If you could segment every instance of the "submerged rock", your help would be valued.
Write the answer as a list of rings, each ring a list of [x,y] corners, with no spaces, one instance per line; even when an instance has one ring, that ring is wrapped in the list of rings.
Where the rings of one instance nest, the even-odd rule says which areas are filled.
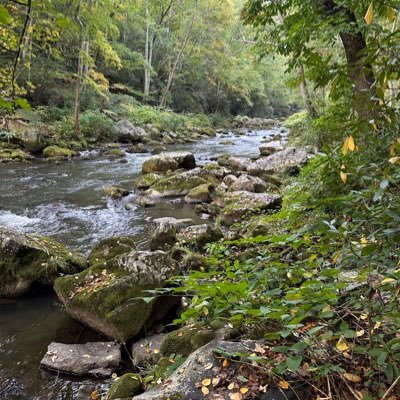
[[[180,272],[177,263],[162,251],[151,252],[147,251],[133,251],[114,258],[102,265],[96,265],[78,274],[57,279],[54,286],[57,294],[66,307],[68,313],[74,318],[109,337],[124,342],[138,334],[145,326],[150,327],[162,319],[179,300],[175,298],[163,297],[145,302],[142,298],[148,296],[145,290],[152,290],[163,285],[166,279]]]
[[[304,149],[288,148],[287,149],[277,152],[267,157],[263,157],[252,163],[248,166],[247,171],[252,175],[258,176],[264,173],[279,172],[294,173],[298,171],[308,160],[308,154]]]
[[[162,178],[162,176],[158,174],[154,173],[150,173],[140,176],[136,181],[136,187],[141,190],[145,190],[149,189],[152,185]]]
[[[131,193],[127,190],[122,188],[112,187],[105,187],[104,186],[103,191],[107,196],[112,198],[115,199],[120,199],[129,195]]]
[[[62,275],[73,274],[83,270],[86,266],[86,260],[80,255],[73,252],[54,240],[50,238],[30,234],[26,234],[7,228],[0,228],[0,296],[9,297],[19,296],[27,292],[31,287],[35,283],[52,286],[55,279]]]
[[[151,198],[147,196],[141,195],[142,196],[138,196],[136,200],[137,204],[141,206],[146,208],[153,207],[157,204],[151,199]]]
[[[48,369],[65,373],[77,375],[89,375],[97,377],[109,377],[118,368],[121,361],[121,350],[120,345],[113,342],[94,342],[96,343],[78,344],[73,345],[57,343],[51,343],[48,347],[47,352],[41,362],[41,366]]]
[[[181,151],[175,152],[165,152],[158,155],[153,156],[143,163],[142,167],[142,171],[144,174],[149,173],[165,173],[170,170],[174,171],[178,169],[194,169],[196,166],[196,162],[193,154],[189,152]]]

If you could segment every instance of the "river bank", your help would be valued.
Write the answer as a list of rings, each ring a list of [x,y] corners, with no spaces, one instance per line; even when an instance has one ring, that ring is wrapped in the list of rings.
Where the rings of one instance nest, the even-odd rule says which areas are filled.
[[[87,159],[85,157],[60,165],[54,163],[6,164],[1,167],[3,189],[2,193],[0,219],[3,224],[26,231],[49,235],[79,251],[86,253],[102,238],[119,235],[134,235],[138,244],[144,248],[148,245],[149,238],[148,231],[154,218],[169,216],[184,218],[191,218],[198,223],[203,222],[191,206],[166,200],[157,202],[157,207],[146,209],[138,207],[131,211],[125,210],[125,202],[134,201],[136,194],[122,200],[113,200],[106,197],[103,192],[103,186],[114,185],[134,189],[133,183],[140,175],[140,167],[150,155],[141,155],[127,154],[125,163],[107,158],[96,153]],[[280,128],[267,131],[253,132],[245,136],[227,135],[220,135],[207,141],[190,145],[174,146],[173,150],[192,150],[199,163],[204,163],[222,154],[229,154],[239,156],[257,156],[259,146],[263,141],[270,140],[280,133]],[[31,389],[25,389],[24,377],[18,378],[10,385],[10,381],[5,379],[8,383],[1,393],[15,393],[29,391],[31,398],[41,398],[36,392],[40,386],[43,391],[50,390],[49,398],[60,398],[78,390],[79,383],[63,378],[57,379],[56,390],[50,388],[53,383],[47,385],[48,373],[41,372],[45,380],[41,377]],[[14,315],[23,330],[30,320],[37,328],[39,339],[43,320],[30,318],[31,310],[28,301],[23,303],[24,316]],[[2,334],[3,347],[7,349],[7,354],[12,354],[20,348],[17,335],[15,347],[7,347],[4,343],[14,343],[8,331]],[[58,306],[50,308],[47,314],[50,322],[66,318],[64,312]],[[8,319],[5,325],[14,326],[11,321],[16,305],[6,305]],[[46,335],[40,339],[42,350],[49,342],[49,328],[44,328]],[[9,378],[14,375],[13,368],[19,368],[15,363],[3,369]],[[30,346],[31,353],[37,366],[39,358],[35,346]],[[281,146],[280,141],[270,143]],[[59,339],[53,336],[52,341]],[[29,342],[29,338],[22,339]],[[55,322],[54,328],[59,324]]]

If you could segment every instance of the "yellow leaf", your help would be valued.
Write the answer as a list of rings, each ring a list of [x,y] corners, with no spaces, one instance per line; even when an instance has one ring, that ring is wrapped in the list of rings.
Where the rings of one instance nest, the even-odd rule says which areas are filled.
[[[233,393],[235,394],[230,394],[230,399],[233,400],[242,400],[243,397],[242,396],[240,393]]]
[[[240,392],[243,394],[245,394],[250,390],[246,387],[242,387],[241,389],[240,387]]]
[[[343,183],[346,183],[348,179],[348,177],[346,173],[342,172],[340,172],[340,177]]]
[[[344,337],[341,337],[338,342],[337,341],[336,347],[339,351],[344,352],[348,350],[349,348],[349,347]]]
[[[229,390],[233,390],[235,386],[235,385],[233,382],[229,384],[228,387]]]
[[[289,385],[290,386],[288,382],[283,380],[281,380],[280,382],[279,380],[278,386],[282,389],[289,389]]]
[[[358,376],[350,373],[343,373],[342,375],[348,380],[352,382],[360,382],[361,380],[362,379]]]
[[[159,350],[158,349],[154,349],[154,354],[158,354],[159,352]]]
[[[349,136],[348,141],[348,147],[350,151],[354,151],[356,147],[355,144],[355,142],[353,136]]]
[[[205,365],[204,369],[207,370],[212,369],[213,365],[213,363],[209,363]]]
[[[99,400],[100,398],[99,392],[96,390],[92,392],[91,395],[91,400]]]
[[[384,279],[381,283],[381,284],[385,284],[395,282],[396,280],[392,278],[388,278]]]
[[[396,156],[398,157],[393,157],[390,159],[389,160],[390,163],[393,164],[399,164],[400,162],[400,157]]]
[[[220,382],[220,378],[216,378],[216,377],[212,379],[212,384],[213,386],[217,386]]]
[[[341,255],[341,252],[339,251],[337,252],[336,252],[332,260],[333,263],[336,264],[337,264],[338,261]]]
[[[365,20],[368,25],[370,25],[373,21],[374,8],[373,7],[373,1],[372,1],[368,8],[367,12],[365,16]]]
[[[362,236],[360,242],[363,248],[364,247],[368,244],[368,241],[365,236]]]
[[[362,337],[365,333],[365,330],[360,330],[356,332],[356,336],[358,337]]]
[[[229,366],[229,360],[225,359],[224,360],[222,366],[225,368]]]
[[[383,89],[385,92],[388,88],[388,80],[387,75],[385,75],[383,83]]]
[[[257,353],[261,354],[262,355],[266,353],[266,350],[263,348],[257,343],[256,343],[254,351]]]
[[[209,311],[207,307],[203,307],[203,313],[206,317],[209,313]]]
[[[394,22],[395,16],[395,14],[394,10],[391,6],[387,6],[386,11],[387,9],[387,16],[388,20],[390,23]]]
[[[202,383],[203,386],[209,386],[211,383],[211,379],[207,378],[203,380]]]
[[[208,395],[210,393],[208,388],[204,386],[201,388],[201,390],[204,396]]]
[[[349,148],[349,138],[346,138],[346,139],[343,145],[342,151],[343,155],[347,155]]]

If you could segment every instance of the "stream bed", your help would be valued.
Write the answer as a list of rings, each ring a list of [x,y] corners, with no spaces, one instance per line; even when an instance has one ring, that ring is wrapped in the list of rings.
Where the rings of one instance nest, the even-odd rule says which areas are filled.
[[[146,248],[152,219],[160,217],[193,218],[196,223],[201,221],[194,211],[194,207],[178,202],[165,201],[157,203],[157,207],[145,209],[138,206],[128,211],[124,204],[134,202],[135,193],[121,200],[107,199],[102,190],[104,186],[116,186],[134,190],[134,180],[141,174],[141,165],[151,155],[147,154],[127,154],[126,161],[108,159],[93,150],[70,162],[57,164],[38,161],[30,164],[0,164],[0,226],[7,226],[26,232],[37,233],[53,237],[62,243],[86,255],[96,242],[104,238],[119,235],[133,235],[141,248]],[[65,312],[54,294],[48,293],[7,302],[0,300],[0,400],[74,400],[80,385],[87,380],[54,374],[40,369],[39,364],[50,342],[77,343],[103,339],[70,318]],[[252,132],[245,136],[223,135],[194,144],[170,146],[169,150],[187,150],[193,152],[199,165],[221,154],[241,156],[256,156],[261,143],[279,132],[279,128]],[[281,142],[270,142],[269,145],[281,145]]]

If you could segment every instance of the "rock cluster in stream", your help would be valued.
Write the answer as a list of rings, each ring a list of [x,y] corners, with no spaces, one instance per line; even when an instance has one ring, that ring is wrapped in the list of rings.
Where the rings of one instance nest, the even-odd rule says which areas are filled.
[[[143,175],[137,181],[139,203],[177,197],[186,203],[195,205],[198,212],[215,219],[216,223],[194,224],[192,220],[169,217],[155,219],[148,251],[138,250],[133,237],[116,237],[103,240],[94,247],[87,261],[52,240],[3,229],[0,232],[0,296],[15,296],[26,292],[34,282],[53,285],[57,295],[71,316],[116,342],[133,344],[131,354],[135,367],[153,366],[149,374],[161,377],[169,376],[167,384],[157,386],[143,395],[143,379],[135,374],[129,374],[115,382],[107,399],[130,398],[145,400],[168,398],[194,400],[204,397],[196,384],[210,374],[209,369],[217,366],[218,360],[212,350],[216,347],[238,352],[248,348],[248,344],[228,341],[236,336],[236,332],[224,326],[211,327],[195,324],[166,334],[164,325],[177,317],[184,306],[181,298],[161,293],[158,297],[150,294],[163,287],[169,278],[197,269],[208,270],[205,251],[208,244],[233,235],[227,229],[249,215],[280,207],[282,196],[282,174],[293,174],[308,161],[306,150],[289,148],[275,150],[262,146],[259,159],[225,156],[199,167],[193,154],[186,152],[160,153],[149,158],[143,165]],[[89,347],[71,347],[61,344],[51,344],[42,362],[44,368],[77,374],[103,376],[109,375],[117,369],[120,362],[120,348],[111,342],[85,345]],[[173,372],[169,361],[172,354],[189,357],[179,370]],[[108,194],[116,200],[126,194],[119,188],[106,188]],[[143,132],[127,130],[125,138],[142,137]],[[137,341],[150,333],[156,334]]]

